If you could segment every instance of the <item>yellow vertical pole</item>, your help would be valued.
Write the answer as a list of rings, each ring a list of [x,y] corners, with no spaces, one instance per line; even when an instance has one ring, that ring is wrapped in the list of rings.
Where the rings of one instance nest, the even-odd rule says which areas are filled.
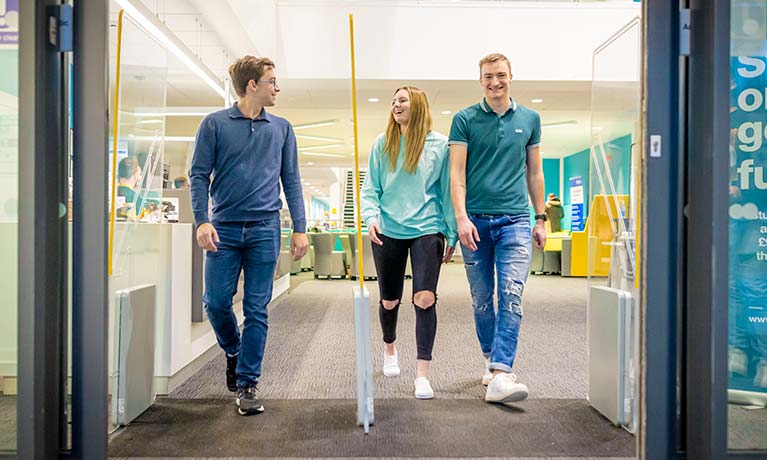
[[[357,216],[356,223],[357,250],[358,252],[357,256],[360,292],[364,287],[364,282],[363,259],[361,214],[360,193],[361,189],[360,178],[358,136],[357,96],[356,85],[355,57],[354,42],[354,32],[353,15],[349,13],[350,48],[351,62],[352,96],[353,114],[354,138],[354,150],[356,195],[355,204]]]
[[[111,199],[108,250],[108,275],[112,276],[113,270],[113,252],[114,228],[116,209],[116,183],[117,163],[116,161],[118,150],[119,112],[121,61],[121,47],[122,31],[124,10],[120,9],[118,16],[117,47],[116,54],[116,75],[114,99],[113,110],[113,137]]]

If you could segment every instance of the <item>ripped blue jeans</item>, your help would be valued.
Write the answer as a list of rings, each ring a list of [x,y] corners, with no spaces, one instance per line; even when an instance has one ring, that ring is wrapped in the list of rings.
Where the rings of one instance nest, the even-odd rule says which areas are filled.
[[[511,215],[470,214],[469,218],[477,229],[480,238],[476,252],[462,245],[463,258],[471,292],[477,336],[484,356],[490,358],[490,368],[507,372],[511,372],[517,349],[519,330],[523,314],[522,307],[522,295],[529,271],[532,251],[532,239],[529,214]],[[498,290],[497,295],[498,303],[497,313],[494,302],[494,295],[496,284],[496,273]]]

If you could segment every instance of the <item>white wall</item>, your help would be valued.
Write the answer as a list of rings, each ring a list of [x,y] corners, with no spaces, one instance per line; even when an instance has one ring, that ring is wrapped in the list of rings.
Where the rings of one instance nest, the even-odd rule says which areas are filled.
[[[564,3],[462,4],[423,4],[388,2],[345,3],[313,1],[277,4],[276,58],[282,78],[348,78],[350,74],[348,13],[354,13],[357,77],[361,79],[478,79],[477,61],[490,52],[502,52],[511,60],[513,72],[516,80],[591,80],[592,51],[611,36],[619,26],[641,13],[639,4]]]

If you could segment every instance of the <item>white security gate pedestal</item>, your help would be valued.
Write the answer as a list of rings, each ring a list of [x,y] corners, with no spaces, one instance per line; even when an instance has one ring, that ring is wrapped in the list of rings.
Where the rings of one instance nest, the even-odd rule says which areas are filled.
[[[365,433],[369,433],[369,427],[374,421],[374,390],[372,370],[369,291],[356,285],[353,289],[354,299],[356,349],[357,365],[357,420],[359,425],[364,427]]]

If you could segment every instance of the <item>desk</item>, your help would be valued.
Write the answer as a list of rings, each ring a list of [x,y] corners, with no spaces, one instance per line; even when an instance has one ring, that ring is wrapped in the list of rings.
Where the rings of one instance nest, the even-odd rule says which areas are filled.
[[[113,373],[115,310],[115,291],[142,284],[152,284],[156,286],[155,384],[159,394],[166,394],[180,383],[180,372],[204,354],[217,345],[211,326],[205,319],[196,323],[193,319],[194,308],[202,309],[202,267],[194,263],[195,250],[202,260],[202,252],[192,245],[194,230],[192,223],[168,224],[140,224],[117,222],[115,228],[113,275],[108,279],[109,339],[109,373]],[[0,268],[0,287],[8,300],[0,305],[0,312],[4,320],[0,324],[0,388],[7,394],[14,394],[16,389],[17,361],[17,273],[9,267]],[[0,223],[0,236],[9,241],[17,241],[17,225],[13,223]],[[289,274],[274,280],[273,299],[287,291],[290,283]],[[4,260],[16,260],[15,248],[3,245]],[[243,322],[240,293],[235,299],[235,312],[239,322]]]

